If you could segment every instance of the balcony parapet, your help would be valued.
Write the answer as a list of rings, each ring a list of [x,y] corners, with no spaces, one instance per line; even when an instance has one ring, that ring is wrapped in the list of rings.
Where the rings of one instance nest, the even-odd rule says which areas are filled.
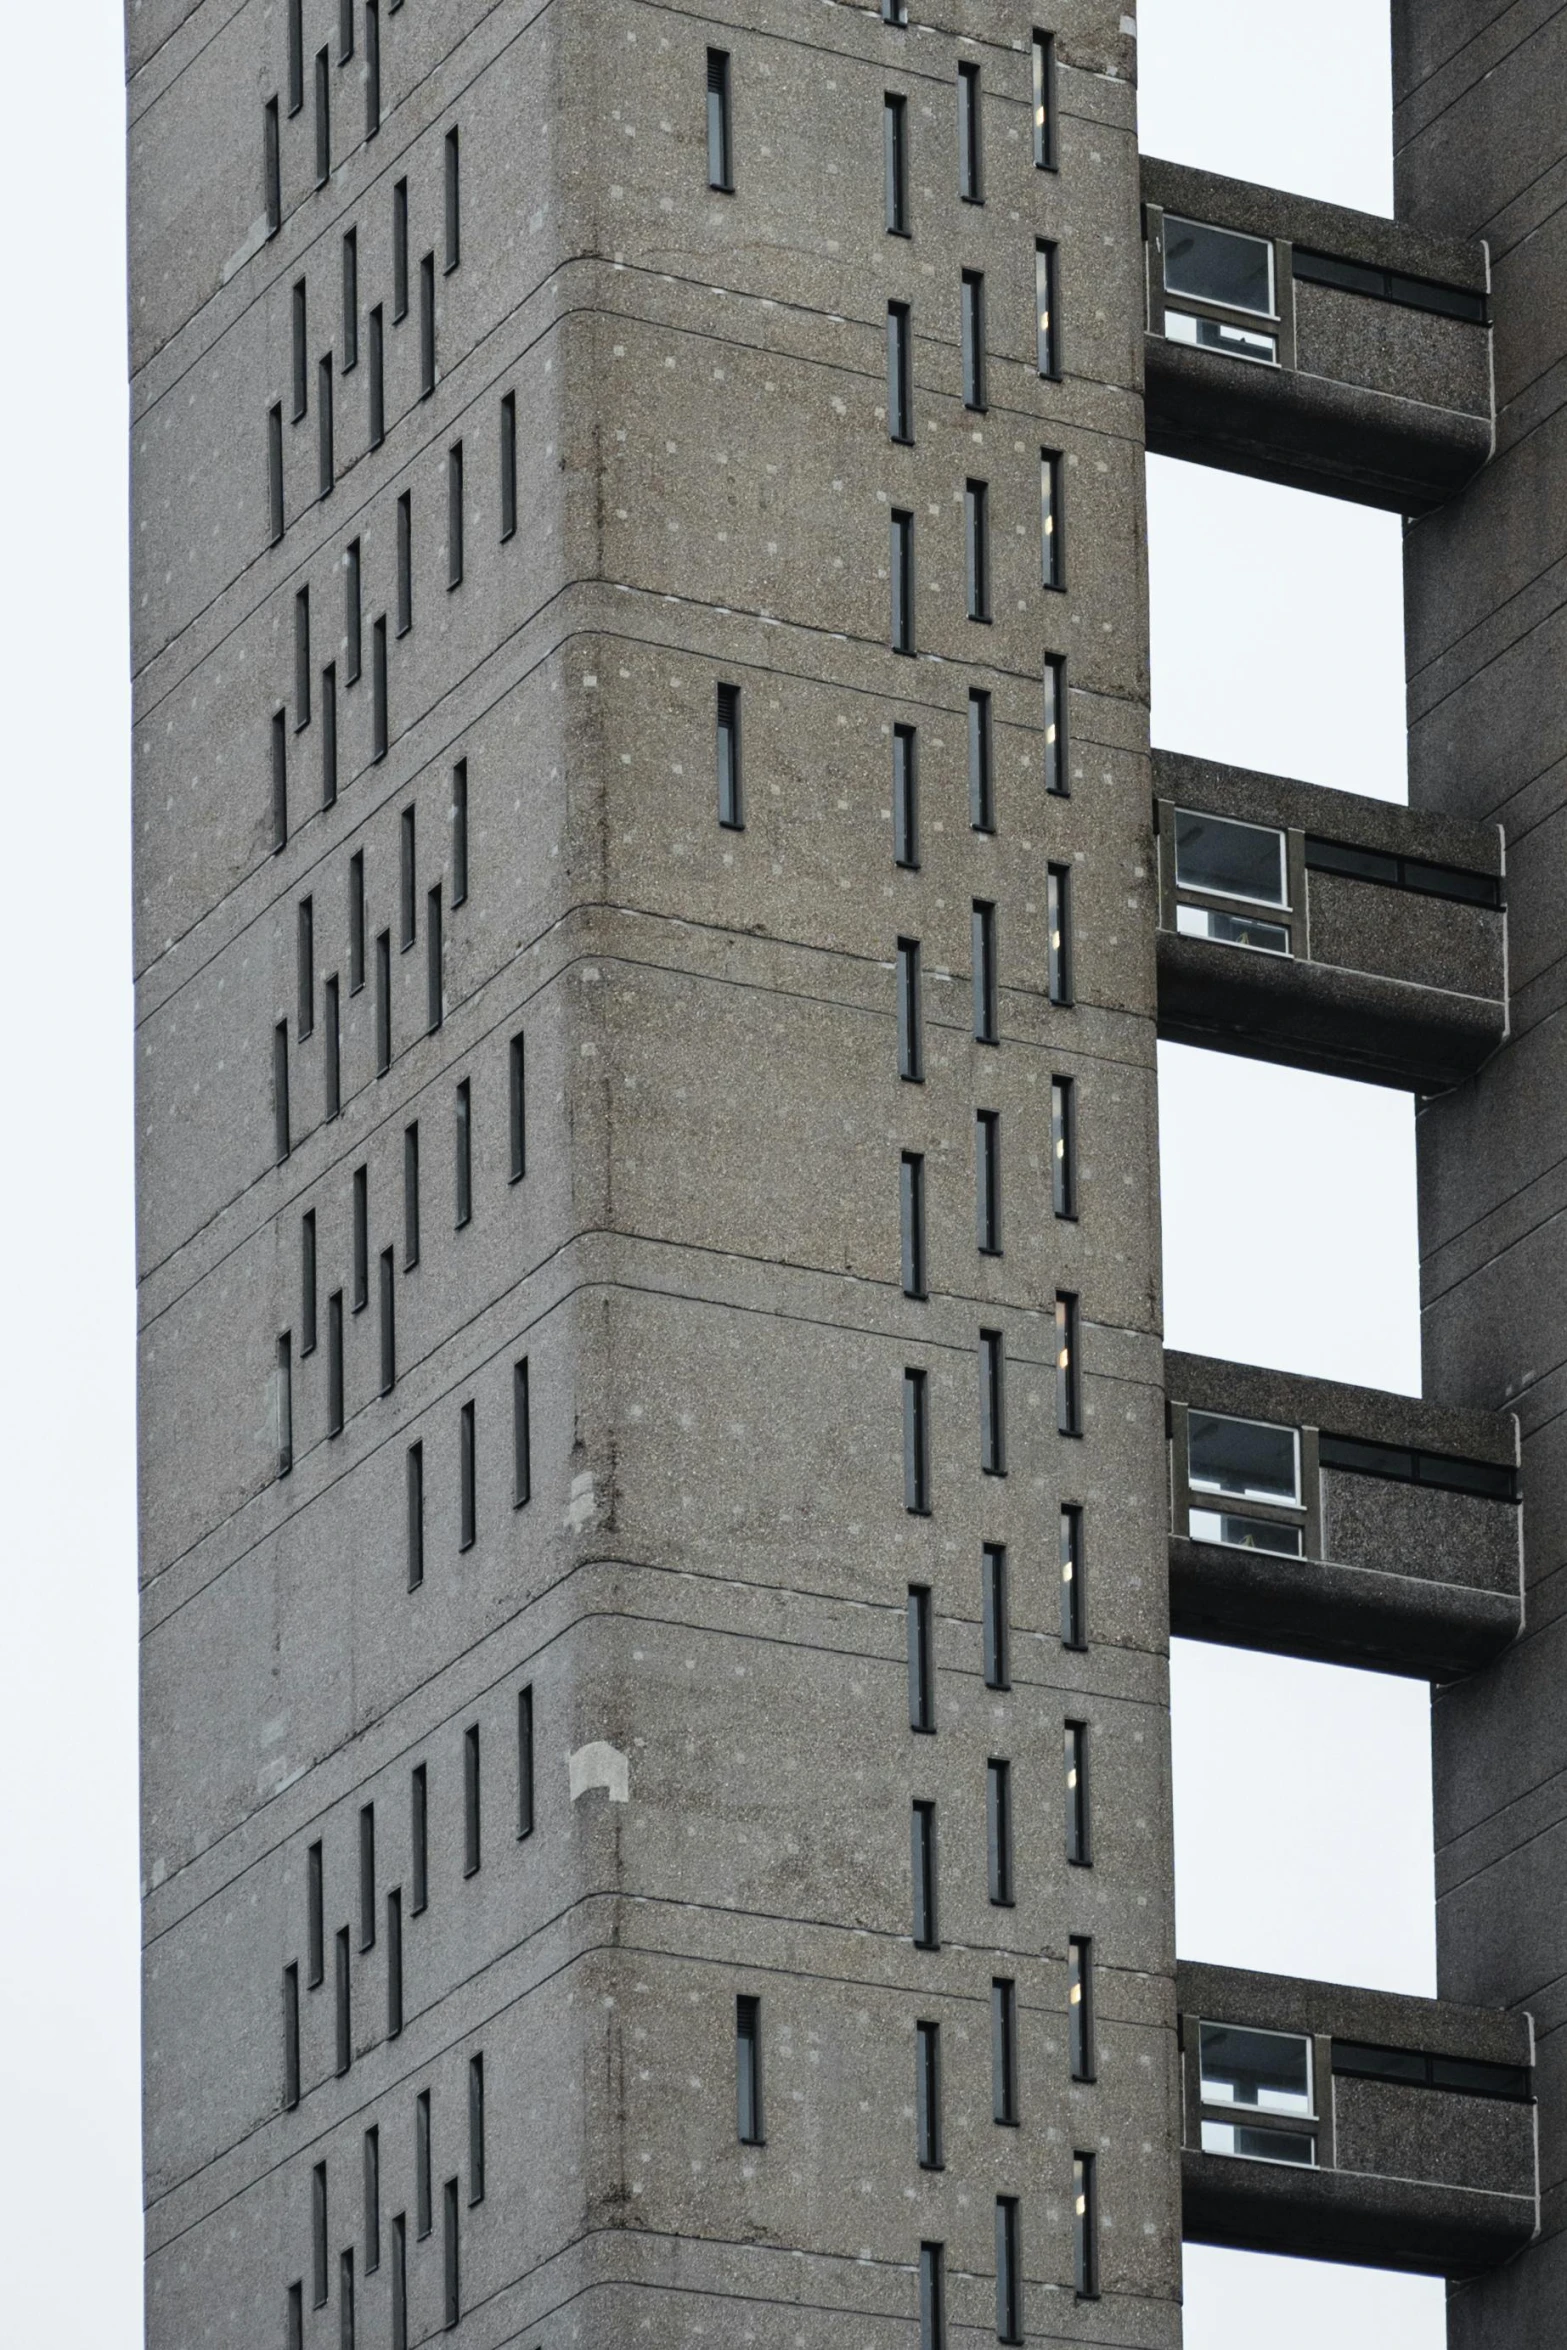
[[[1165,1361],[1171,1499],[1170,1594],[1172,1632],[1211,1642],[1445,1682],[1478,1669],[1515,1639],[1523,1623],[1517,1426],[1512,1416],[1440,1407],[1412,1398],[1167,1351]]]
[[[1445,502],[1488,460],[1494,439],[1487,250],[1482,243],[1434,237],[1389,220],[1145,157],[1142,172],[1148,300],[1146,356],[1147,439],[1150,450],[1417,516]]]

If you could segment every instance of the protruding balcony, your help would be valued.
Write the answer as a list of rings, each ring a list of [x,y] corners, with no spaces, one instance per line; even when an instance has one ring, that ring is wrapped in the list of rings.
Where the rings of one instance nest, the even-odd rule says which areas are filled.
[[[1442,1091],[1468,1078],[1504,1040],[1507,1030],[1505,925],[1501,833],[1393,804],[1158,751],[1154,755],[1160,894],[1158,1029],[1168,1039],[1426,1093]]]
[[[1497,2266],[1531,2239],[1539,2218],[1532,2091],[1533,2031],[1530,2016],[1183,1962],[1177,1971],[1183,2086],[1183,2236],[1190,2241],[1460,2278]]]
[[[1146,390],[1149,449],[1417,516],[1450,498],[1487,461],[1493,442],[1487,255],[1483,244],[1432,237],[1391,221],[1145,157],[1142,166],[1148,297]]]
[[[1172,1631],[1185,1637],[1441,1681],[1464,1675],[1493,1658],[1518,1634],[1522,1619],[1517,1429],[1513,1417],[1434,1406],[1415,1399],[1171,1352],[1165,1355],[1171,1491],[1170,1594]]]

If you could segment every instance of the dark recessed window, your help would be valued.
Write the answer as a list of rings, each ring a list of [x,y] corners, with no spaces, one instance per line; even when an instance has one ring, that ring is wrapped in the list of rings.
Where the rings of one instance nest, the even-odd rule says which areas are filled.
[[[282,1477],[291,1474],[293,1463],[292,1364],[292,1341],[290,1332],[283,1332],[277,1340],[275,1364],[278,1476]]]
[[[916,2147],[919,2166],[923,2169],[938,2170],[942,2168],[940,2025],[931,2019],[916,2022]]]
[[[467,1551],[476,1542],[476,1405],[472,1399],[461,1405],[459,1423],[460,1550]]]
[[[911,1585],[908,1590],[907,1621],[909,1716],[911,1730],[923,1734],[933,1734],[937,1728],[935,1696],[933,1599],[929,1586]]]
[[[1073,2188],[1074,2285],[1078,2299],[1096,2299],[1099,2295],[1097,2163],[1096,2154],[1085,2152],[1073,2156]]]
[[[454,125],[447,131],[444,144],[444,266],[447,273],[455,271],[460,264],[461,252],[460,217],[460,132]]]
[[[464,574],[464,470],[463,447],[460,441],[449,448],[447,458],[448,516],[448,589],[453,590],[462,584]]]
[[[444,979],[442,893],[441,885],[437,884],[427,894],[426,946],[427,950],[427,1030],[432,1033],[441,1027],[444,1015]]]
[[[1057,167],[1056,45],[1054,32],[1034,31],[1032,49],[1033,152],[1036,168],[1054,171]]]
[[[911,725],[894,725],[892,737],[892,784],[895,864],[905,869],[917,870],[920,863],[917,751],[916,729]]]
[[[332,973],[323,983],[323,1056],[324,1116],[329,1120],[337,1118],[341,1108],[341,1027],[338,977]]]
[[[284,1968],[283,1985],[284,2070],[284,2104],[287,2109],[293,2109],[300,2103],[300,2060],[299,1980],[297,1962]]]
[[[390,1393],[396,1382],[395,1291],[395,1266],[394,1251],[388,1247],[380,1254],[379,1263],[380,1386],[382,1395]]]
[[[377,1075],[384,1075],[391,1065],[391,1014],[390,1003],[391,981],[391,939],[389,931],[382,931],[376,938],[376,1041]]]
[[[1059,590],[1065,587],[1065,557],[1063,459],[1059,452],[1042,448],[1040,455],[1042,582],[1046,589]]]
[[[356,538],[344,552],[344,684],[350,687],[359,680],[362,668],[362,573],[361,542]]]
[[[524,1507],[531,1498],[531,1430],[529,1362],[527,1357],[514,1363],[513,1388],[513,1431],[514,1507]]]
[[[363,988],[365,977],[365,923],[366,915],[364,861],[363,852],[358,850],[349,861],[349,932],[350,992],[355,993]]]
[[[964,270],[961,281],[961,359],[964,406],[971,411],[983,412],[987,405],[985,353],[985,301],[983,272]]]
[[[282,226],[281,166],[280,143],[279,101],[274,97],[266,101],[264,109],[264,202],[268,236],[276,235]]]
[[[1076,1104],[1075,1081],[1069,1077],[1053,1077],[1051,1088],[1051,1163],[1053,1212],[1058,1218],[1071,1219],[1076,1216]]]
[[[904,95],[888,93],[884,98],[884,150],[885,224],[888,233],[903,236],[911,234],[909,194],[909,146],[907,100]]]
[[[1055,1304],[1055,1324],[1057,1419],[1058,1433],[1070,1436],[1081,1436],[1082,1425],[1079,1300],[1075,1293],[1057,1292]]]
[[[301,731],[310,725],[312,709],[312,680],[309,587],[305,586],[296,591],[294,640],[295,658],[295,732]]]
[[[991,1989],[993,2119],[1000,2126],[1017,2126],[1019,2118],[1018,2045],[1018,2010],[1016,1981],[1009,1978],[993,1978]]]
[[[742,829],[744,821],[741,761],[740,687],[720,682],[716,688],[716,748],[718,813],[721,826],[731,829]]]
[[[315,997],[313,899],[308,895],[298,902],[296,921],[297,1004],[297,1033],[302,1040],[313,1032]]]
[[[399,496],[396,513],[397,595],[397,634],[401,637],[411,630],[413,618],[411,491],[405,491]]]
[[[416,1442],[408,1448],[406,1457],[407,1580],[410,1591],[419,1588],[424,1578],[425,1526],[424,1469],[422,1443]]]
[[[944,2244],[933,2241],[923,2241],[920,2248],[919,2275],[920,2350],[947,2350],[945,2295]],[[895,4],[895,0],[883,0],[886,5]]]
[[[420,363],[421,399],[433,395],[437,378],[436,353],[436,274],[434,253],[428,253],[422,259],[420,265]]]
[[[469,2098],[469,2205],[473,2206],[483,2202],[485,2191],[485,2139],[484,2062],[482,2052],[470,2056],[468,2072]]]
[[[981,1330],[979,1356],[981,1467],[985,1474],[998,1476],[1006,1474],[1005,1419],[1005,1359],[1003,1334],[993,1330]]]
[[[901,1263],[902,1286],[905,1296],[922,1300],[927,1294],[925,1207],[925,1163],[923,1153],[904,1152],[901,1158],[900,1181]]]
[[[520,1034],[511,1039],[508,1053],[510,1176],[512,1183],[522,1180],[526,1173],[525,1037]]]
[[[389,745],[389,697],[387,619],[383,613],[374,622],[372,632],[372,758],[377,764],[386,757]]]
[[[471,1876],[478,1872],[481,1862],[480,1730],[477,1724],[467,1726],[464,1735],[464,1875]]]
[[[1042,722],[1044,785],[1047,792],[1059,796],[1069,796],[1067,753],[1065,658],[1059,655],[1047,655],[1044,663],[1042,691]]]
[[[324,47],[317,54],[315,62],[315,174],[317,187],[324,186],[330,178],[331,168],[330,79],[330,52]]]
[[[1000,1043],[997,912],[993,901],[973,900],[971,921],[973,1033],[976,1041],[992,1046]]]
[[[500,490],[501,538],[503,542],[514,536],[517,528],[517,451],[516,396],[513,391],[502,396],[500,407]]]
[[[721,192],[733,192],[731,97],[731,59],[727,52],[709,48],[707,54],[706,112],[708,183],[711,189]]]
[[[973,830],[987,833],[994,832],[996,824],[991,694],[987,690],[971,688],[968,699],[968,752],[970,823]]]
[[[1012,1791],[1010,1762],[993,1757],[987,1764],[987,1884],[990,1903],[1000,1906],[1011,1906],[1014,1900]]]
[[[360,1950],[365,1952],[374,1946],[376,1931],[376,1886],[375,1819],[373,1804],[365,1804],[360,1809],[359,1867]]]
[[[352,1288],[353,1310],[357,1312],[367,1307],[369,1282],[368,1183],[368,1167],[362,1165],[354,1170],[352,1180]]]
[[[906,1509],[915,1514],[929,1514],[931,1506],[930,1439],[928,1401],[928,1373],[922,1368],[905,1368],[903,1379],[904,1492]]]
[[[407,314],[409,306],[409,205],[407,178],[395,182],[393,193],[393,322],[400,322]]]
[[[366,2274],[373,2273],[379,2268],[381,2255],[381,2210],[379,2132],[377,2127],[371,2126],[363,2134],[363,2213],[364,2261]]]
[[[268,412],[268,506],[270,543],[277,544],[285,534],[283,447],[283,421],[281,404],[274,404]]]
[[[412,1907],[416,1914],[424,1911],[428,1902],[428,1767],[422,1763],[413,1767],[410,1781],[411,1803],[411,1873]]]
[[[965,61],[958,66],[958,136],[959,192],[962,200],[975,204],[983,202],[983,172],[981,128],[980,68],[978,63]]]
[[[916,939],[899,938],[896,948],[896,973],[899,1077],[910,1082],[922,1082],[924,1073],[923,1058],[920,945]]]
[[[738,1994],[736,2004],[737,2132],[740,2144],[760,2145],[764,2142],[762,2092],[761,2005],[759,1997]]]
[[[301,1221],[301,1356],[314,1353],[317,1342],[317,1320],[318,1286],[316,1211],[312,1209],[305,1212]]]
[[[1060,1510],[1059,1543],[1061,1579],[1061,1636],[1063,1645],[1076,1650],[1086,1647],[1086,1609],[1084,1515],[1082,1504],[1063,1503]]]
[[[913,1940],[916,1947],[930,1949],[939,1948],[939,1926],[937,1892],[937,1832],[936,1807],[934,1801],[922,1800],[913,1802],[911,1817],[911,1846],[913,1921]]]
[[[1053,863],[1048,866],[1046,886],[1047,977],[1050,1003],[1062,1007],[1070,1007],[1074,1001],[1071,919],[1071,871],[1066,865]]]
[[[1038,239],[1036,243],[1036,354],[1038,375],[1047,380],[1059,380],[1061,373],[1058,271],[1058,247],[1053,241]]]
[[[324,2160],[314,2164],[312,2172],[312,2296],[314,2306],[323,2306],[328,2298],[328,2210],[327,2167]]]
[[[415,2190],[417,2235],[421,2239],[427,2238],[433,2230],[433,2161],[431,2137],[431,2092],[427,2089],[417,2093],[415,2114]]]
[[[420,1253],[420,1174],[419,1129],[417,1122],[413,1122],[404,1131],[404,1269],[408,1272],[418,1265]]]
[[[273,1054],[274,1138],[275,1157],[280,1163],[290,1155],[290,1124],[288,1038],[288,1024],[284,1019],[274,1025]]]
[[[369,440],[372,447],[379,447],[385,438],[384,315],[381,305],[375,305],[369,313]]]
[[[890,300],[887,315],[887,413],[889,438],[896,442],[909,443],[914,439],[912,407],[912,322],[910,304]]]
[[[327,1331],[328,1369],[327,1429],[329,1437],[334,1438],[341,1434],[344,1423],[344,1299],[342,1290],[330,1294],[328,1301],[328,1327]]]
[[[324,1872],[324,1846],[318,1839],[307,1849],[307,1985],[312,1990],[321,1986],[325,1973]]]
[[[1008,1563],[1006,1545],[998,1543],[984,1543],[981,1554],[982,1640],[983,1669],[986,1686],[994,1690],[1007,1690],[1010,1686],[1010,1652]]]
[[[288,62],[288,111],[291,116],[301,111],[304,105],[304,59],[303,0],[288,0],[287,58]]]
[[[991,619],[988,484],[970,478],[965,486],[965,545],[967,618],[986,623]]]
[[[533,1691],[531,1685],[518,1692],[518,1839],[523,1840],[533,1835],[535,1820],[534,1719]]]
[[[1003,2196],[996,2199],[995,2234],[996,2275],[996,2337],[1002,2343],[1015,2344],[1023,2342],[1023,2287],[1020,2212],[1017,2197]]]
[[[454,1163],[455,1228],[463,1229],[472,1220],[472,1124],[471,1079],[459,1080],[455,1090]]]
[[[898,653],[912,655],[915,650],[914,516],[910,511],[894,508],[890,517],[890,625],[892,649]]]
[[[1088,1727],[1086,1723],[1069,1721],[1064,1728],[1064,1753],[1066,1812],[1066,1854],[1069,1862],[1083,1867],[1092,1864],[1088,1772]]]
[[[334,1942],[334,2001],[336,2053],[335,2070],[338,2075],[346,2074],[352,2065],[351,1969],[350,1930],[346,1925],[337,1932]]]
[[[280,709],[273,713],[271,724],[271,768],[273,849],[276,853],[286,846],[288,834],[287,770],[287,712]]]
[[[1092,1943],[1090,1937],[1074,1936],[1068,1940],[1068,2017],[1071,2075],[1074,2080],[1093,2081],[1096,2073],[1093,2015]]]
[[[454,906],[465,903],[469,893],[469,827],[468,762],[464,757],[455,763],[452,772],[452,793],[450,814],[452,838],[452,901]]]
[[[365,0],[365,133],[367,140],[378,134],[381,118],[381,72],[380,17],[378,0]]]
[[[322,765],[321,788],[323,809],[335,804],[339,782],[337,676],[336,664],[328,664],[321,673],[321,755]]]
[[[976,1175],[976,1240],[980,1253],[997,1256],[1002,1252],[1001,1175],[1000,1149],[1001,1115],[998,1111],[982,1109],[975,1113]]]

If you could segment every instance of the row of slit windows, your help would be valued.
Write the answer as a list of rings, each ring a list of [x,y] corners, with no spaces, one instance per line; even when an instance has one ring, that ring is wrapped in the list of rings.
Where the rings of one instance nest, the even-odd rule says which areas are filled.
[[[890,509],[889,577],[889,641],[894,652],[911,657],[917,653],[916,614],[917,599],[916,522],[913,510],[896,506]],[[964,487],[965,607],[969,621],[991,623],[991,528],[988,483],[970,477]],[[1048,654],[1044,663],[1047,790],[1064,796],[1066,790],[1064,750],[1064,655]],[[1056,526],[1061,510],[1059,458],[1055,452],[1041,451],[1041,490],[1044,585],[1051,589],[1065,584],[1051,574],[1051,566],[1059,560],[1061,542]]]
[[[1015,2196],[998,2196],[995,2201],[995,2337],[1009,2345],[1025,2341],[1021,2205]],[[1099,2298],[1099,2237],[1097,2155],[1089,2150],[1072,2155],[1071,2195],[1074,2289],[1079,2301]],[[920,2246],[918,2280],[920,2350],[948,2350],[946,2248],[941,2241],[924,2240]]]
[[[308,77],[314,101],[313,135],[309,151],[315,188],[327,185],[333,168],[334,134],[331,43],[316,50],[308,75],[303,0],[287,0],[287,52],[285,78],[288,119],[304,114]],[[381,0],[364,0],[356,27],[356,0],[339,0],[336,64],[340,70],[355,62],[357,29],[362,26],[364,137],[367,141],[379,134],[382,118]],[[278,233],[283,222],[283,111],[279,95],[266,100],[263,112],[263,163],[265,212],[269,237]],[[385,0],[386,14],[398,14],[403,0]]]
[[[916,1799],[911,1812],[912,1939],[917,1949],[940,1949],[939,1858],[936,1802],[932,1799]],[[995,1907],[1015,1906],[1016,1888],[1013,1782],[1010,1760],[992,1757],[986,1765],[987,1855],[988,1900]],[[1069,1719],[1063,1727],[1064,1850],[1069,1864],[1089,1868],[1093,1860],[1089,1792],[1089,1725]]]
[[[928,1517],[934,1510],[933,1441],[929,1370],[921,1366],[906,1366],[903,1375],[903,1438],[904,1506],[910,1514]],[[1000,1477],[1007,1473],[1006,1397],[1007,1393],[1005,1336],[1000,1330],[982,1329],[979,1336],[978,1361],[980,1464],[984,1474]],[[1083,1430],[1081,1378],[1080,1303],[1076,1293],[1057,1291],[1054,1309],[1054,1365],[1057,1433],[1065,1437],[1081,1437]]]
[[[317,1839],[307,1850],[305,1995],[326,1987],[331,1950],[334,2073],[337,2078],[350,2072],[354,2058],[353,1993],[354,1922],[346,1922],[328,1938],[324,1843]],[[375,1950],[379,1928],[385,1943],[385,2039],[399,2038],[404,2026],[404,1887],[400,1883],[378,1897],[375,1805],[362,1805],[358,1824],[357,1945],[361,1956]],[[429,1764],[421,1762],[410,1773],[408,1916],[423,1915],[430,1903]],[[480,1724],[465,1727],[462,1750],[463,1874],[466,1880],[479,1874],[484,1854]],[[534,1695],[531,1685],[518,1692],[516,1722],[517,1842],[531,1838],[535,1823]],[[292,2111],[303,2096],[300,1965],[294,1960],[283,1974],[284,2107]]]

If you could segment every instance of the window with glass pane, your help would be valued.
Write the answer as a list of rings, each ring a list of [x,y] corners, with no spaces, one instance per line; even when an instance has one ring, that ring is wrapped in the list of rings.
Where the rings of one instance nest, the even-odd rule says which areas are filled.
[[[1187,296],[1268,318],[1275,318],[1273,246],[1269,240],[1167,215],[1164,219],[1164,286],[1168,293]]]
[[[1276,336],[1240,327],[1233,323],[1169,308],[1165,314],[1165,338],[1271,365],[1278,364],[1278,346]]]
[[[1279,907],[1287,906],[1285,836],[1282,831],[1179,808],[1174,817],[1177,886]]]
[[[1300,1505],[1299,1443],[1297,1430],[1193,1410],[1188,1419],[1188,1476],[1192,1490],[1213,1492],[1288,1506]]]
[[[1259,1519],[1235,1513],[1204,1510],[1194,1507],[1189,1512],[1189,1532],[1191,1540],[1264,1551],[1277,1555],[1299,1558],[1302,1554],[1302,1530],[1299,1526]]]
[[[1200,2027],[1201,2092],[1203,2104],[1242,2107],[1260,2112],[1313,2118],[1311,2042],[1307,2035],[1264,2030],[1232,2024],[1203,2022]]]
[[[1284,925],[1253,916],[1236,914],[1226,910],[1182,904],[1176,907],[1176,930],[1178,934],[1288,957],[1292,954],[1290,931]]]

